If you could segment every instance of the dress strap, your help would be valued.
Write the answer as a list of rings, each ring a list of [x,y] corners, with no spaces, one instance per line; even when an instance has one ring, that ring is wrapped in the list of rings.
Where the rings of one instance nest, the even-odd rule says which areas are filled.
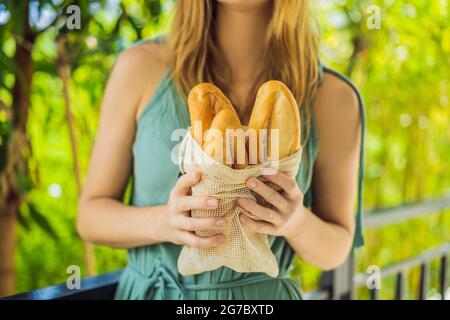
[[[318,62],[318,84],[321,85],[323,81],[324,77],[324,66],[320,59]]]
[[[167,40],[167,35],[165,34],[158,34],[154,36],[149,38],[143,39],[137,41],[132,45],[133,47],[136,46],[147,43],[165,43]]]
[[[355,236],[354,234],[353,248],[360,247],[364,245],[363,229],[362,225],[363,205],[363,186],[364,172],[365,150],[365,133],[366,125],[365,108],[363,99],[359,90],[355,86],[350,79],[334,70],[328,68],[320,63],[324,71],[334,75],[346,82],[353,90],[356,93],[358,101],[360,113],[361,129],[361,140],[359,156],[358,180],[357,187],[358,191],[357,198],[356,221]]]

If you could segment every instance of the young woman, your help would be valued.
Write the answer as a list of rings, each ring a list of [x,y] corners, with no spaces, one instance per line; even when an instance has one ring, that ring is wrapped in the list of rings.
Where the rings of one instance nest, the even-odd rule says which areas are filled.
[[[84,240],[97,244],[129,249],[129,262],[122,275],[116,294],[116,299],[301,299],[300,290],[288,274],[296,254],[305,261],[326,270],[339,266],[346,258],[353,247],[361,245],[360,220],[363,126],[363,111],[360,97],[349,81],[328,69],[323,69],[319,63],[317,37],[312,26],[307,0],[194,0],[178,1],[172,30],[168,38],[144,42],[125,51],[118,58],[105,92],[98,135],[93,150],[88,178],[79,203],[78,230]],[[189,189],[200,180],[199,172],[178,177],[179,169],[171,160],[171,151],[179,141],[171,141],[171,133],[176,129],[189,127],[190,121],[185,98],[191,87],[201,82],[212,82],[219,86],[232,101],[243,124],[247,124],[257,88],[268,79],[280,79],[291,89],[299,104],[304,128],[302,162],[297,176],[294,180],[279,173],[269,177],[285,191],[277,194],[257,179],[249,179],[246,185],[273,203],[275,210],[264,209],[253,202],[240,202],[241,206],[263,219],[258,221],[242,216],[241,224],[250,230],[268,234],[271,246],[280,266],[280,277],[271,278],[261,273],[239,273],[225,267],[193,276],[181,276],[177,270],[177,261],[182,245],[205,248],[218,245],[225,239],[221,235],[209,238],[197,237],[194,231],[224,225],[220,218],[191,218],[188,212],[193,209],[215,209],[217,200],[210,197],[192,197]],[[130,176],[133,177],[132,205],[123,204],[121,200]],[[359,193],[356,220],[353,208]]]

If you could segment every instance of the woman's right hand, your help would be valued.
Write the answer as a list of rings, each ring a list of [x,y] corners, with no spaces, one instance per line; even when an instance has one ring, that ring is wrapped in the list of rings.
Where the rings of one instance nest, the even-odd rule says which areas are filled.
[[[218,205],[217,199],[205,196],[191,196],[191,187],[199,182],[201,174],[197,171],[193,171],[180,177],[170,194],[168,203],[163,214],[163,221],[162,236],[163,240],[177,244],[200,248],[205,248],[217,246],[225,242],[225,237],[222,233],[211,237],[201,237],[196,235],[195,231],[207,229],[223,229],[226,221],[222,218],[195,218],[190,216],[190,210],[196,209],[211,210],[216,209]]]

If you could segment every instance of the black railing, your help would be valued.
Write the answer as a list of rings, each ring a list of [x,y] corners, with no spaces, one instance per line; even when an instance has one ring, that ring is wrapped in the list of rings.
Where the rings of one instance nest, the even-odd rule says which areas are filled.
[[[448,287],[448,274],[449,268],[448,261],[448,257],[450,253],[450,242],[445,242],[441,246],[427,250],[416,256],[385,267],[380,269],[380,278],[383,279],[392,276],[396,276],[396,283],[394,299],[403,299],[405,291],[405,281],[406,273],[413,268],[420,266],[420,277],[419,286],[417,289],[417,299],[426,299],[426,294],[430,285],[429,280],[429,263],[439,258],[440,264],[439,281],[438,285],[441,298],[445,299],[446,291]],[[305,299],[323,300],[332,299],[353,299],[355,295],[355,290],[366,286],[372,300],[380,299],[380,289],[367,287],[367,281],[370,275],[365,273],[355,274],[354,256],[352,252],[347,261],[340,267],[332,271],[323,273],[318,290],[306,294]],[[365,215],[364,220],[364,229],[380,228],[391,224],[398,223],[417,217],[441,212],[450,208],[450,194],[440,198],[396,207],[379,209]]]
[[[15,295],[3,298],[7,300],[112,300],[117,286],[120,275],[122,270],[107,273],[96,276],[87,277],[82,279],[81,278],[80,289],[69,289],[66,283],[60,284]]]
[[[439,247],[427,250],[415,257],[404,260],[392,265],[381,268],[380,275],[382,279],[391,276],[396,276],[395,299],[403,299],[405,291],[405,275],[408,270],[420,266],[420,278],[417,299],[425,299],[429,286],[429,265],[431,261],[439,259],[440,263],[439,281],[438,285],[440,294],[443,300],[447,291],[449,265],[448,264],[448,257],[450,253],[450,243],[446,242]],[[13,300],[22,299],[43,300],[66,299],[90,299],[105,300],[112,299],[121,273],[120,269],[119,271],[103,274],[98,276],[88,277],[81,280],[81,289],[69,289],[65,283],[4,298]],[[323,300],[332,299],[336,300],[353,299],[355,295],[355,290],[366,286],[369,275],[364,273],[355,274],[355,260],[352,252],[344,264],[334,270],[322,273],[318,290],[304,294],[306,300]],[[390,224],[397,223],[420,216],[441,212],[450,208],[450,194],[441,198],[397,207],[380,209],[364,215],[364,228],[379,228]],[[380,289],[368,289],[371,299],[380,299]]]

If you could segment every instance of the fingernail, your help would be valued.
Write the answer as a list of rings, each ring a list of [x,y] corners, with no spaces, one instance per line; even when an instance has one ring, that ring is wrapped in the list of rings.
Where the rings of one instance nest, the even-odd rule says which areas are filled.
[[[215,199],[208,199],[206,202],[208,206],[213,207],[217,206],[217,200]]]
[[[248,187],[253,188],[255,188],[257,183],[256,184],[256,180],[255,179],[251,179],[250,181],[249,179],[248,186]]]
[[[218,220],[216,223],[217,226],[219,227],[223,227],[225,224],[225,220]]]
[[[274,169],[270,167],[266,167],[268,168],[263,168],[261,171],[261,175],[272,175],[276,174],[277,171]]]
[[[245,222],[245,219],[242,214],[239,216],[239,218],[241,222]]]

